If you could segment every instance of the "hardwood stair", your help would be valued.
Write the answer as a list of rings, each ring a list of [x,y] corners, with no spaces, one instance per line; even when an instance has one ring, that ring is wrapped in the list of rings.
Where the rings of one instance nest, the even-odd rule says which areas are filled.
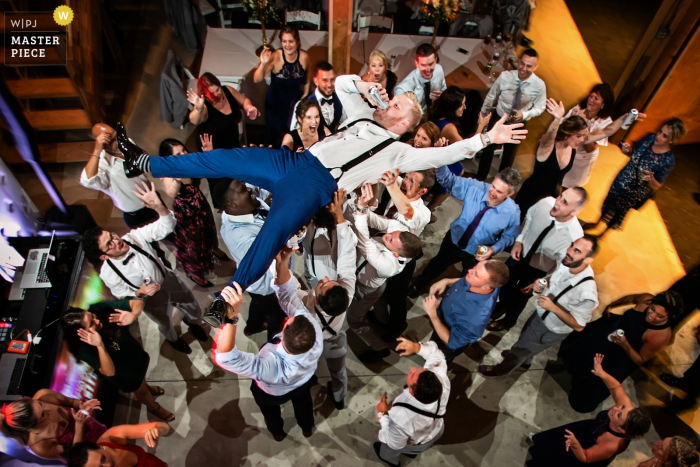
[[[79,96],[70,78],[66,77],[61,77],[57,78],[45,78],[31,79],[13,80],[5,81],[13,95],[19,99],[63,98],[78,98]]]
[[[65,109],[63,110],[53,110],[25,111],[25,115],[29,123],[35,130],[40,131],[73,130],[89,129],[93,126],[89,117],[84,109]]]

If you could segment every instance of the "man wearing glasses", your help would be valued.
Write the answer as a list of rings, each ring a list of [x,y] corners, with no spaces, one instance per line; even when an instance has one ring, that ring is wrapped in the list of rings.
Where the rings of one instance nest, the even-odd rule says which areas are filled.
[[[202,311],[191,292],[176,274],[164,265],[157,255],[151,244],[164,238],[173,231],[176,221],[172,212],[165,207],[156,192],[152,183],[150,187],[142,181],[142,186],[136,185],[135,195],[142,200],[144,206],[157,212],[159,216],[158,220],[137,229],[132,230],[121,238],[115,233],[104,230],[99,226],[84,232],[82,246],[85,254],[96,266],[99,271],[99,276],[114,296],[119,298],[136,297],[142,299],[145,303],[144,311],[150,319],[154,321],[170,345],[176,350],[188,354],[192,352],[190,346],[179,337],[174,329],[172,319],[172,308],[176,307],[186,315],[183,321],[189,328],[194,337],[201,341],[208,340],[208,334],[201,326]],[[124,326],[130,325],[138,316],[132,313],[122,313],[117,323]]]

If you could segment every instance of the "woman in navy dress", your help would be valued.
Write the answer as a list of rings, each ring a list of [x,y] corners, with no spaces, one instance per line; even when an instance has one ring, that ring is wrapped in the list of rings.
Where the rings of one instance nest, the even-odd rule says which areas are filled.
[[[680,119],[674,118],[665,122],[656,134],[651,134],[636,143],[633,147],[626,143],[621,144],[623,153],[630,156],[630,160],[618,174],[612,184],[601,210],[601,219],[605,224],[605,230],[609,228],[620,229],[622,222],[630,209],[638,209],[657,190],[661,187],[673,169],[676,162],[671,151],[672,145],[682,138],[686,131],[683,123]],[[597,223],[584,224],[584,228],[593,228]]]
[[[650,428],[651,420],[647,414],[638,408],[635,408],[619,382],[602,368],[603,355],[597,353],[593,360],[593,374],[606,386],[615,404],[612,408],[599,412],[595,419],[579,421],[531,435],[531,439],[534,444],[528,451],[532,458],[526,462],[526,467],[555,467],[590,466],[601,467],[609,465],[617,455],[625,451],[631,440],[642,437]]]
[[[262,82],[267,74],[271,72],[271,80],[266,97],[265,110],[266,123],[264,145],[279,148],[285,134],[289,132],[293,111],[294,104],[300,100],[302,96],[308,95],[309,84],[307,78],[308,54],[300,48],[300,38],[297,30],[286,25],[280,32],[281,49],[272,52],[269,48],[264,48],[260,55],[260,65],[253,74],[255,83]]]

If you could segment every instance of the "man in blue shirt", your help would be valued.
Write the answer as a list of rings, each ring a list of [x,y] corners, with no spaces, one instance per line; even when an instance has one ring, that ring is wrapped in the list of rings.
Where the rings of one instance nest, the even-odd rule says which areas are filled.
[[[431,321],[434,331],[431,336],[431,340],[437,343],[438,347],[444,354],[448,364],[470,344],[481,338],[497,301],[499,289],[508,282],[509,270],[505,264],[497,260],[486,260],[480,262],[468,271],[464,277],[439,281],[432,286],[429,295],[423,300],[423,306]],[[446,293],[438,306],[438,296]]]
[[[263,226],[269,210],[268,205],[262,200],[254,195],[254,191],[241,181],[223,178],[215,187],[212,193],[212,198],[215,204],[223,208],[220,232],[223,240],[237,265],[240,265]],[[248,336],[261,332],[264,328],[264,322],[267,321],[267,335],[269,340],[279,331],[286,316],[280,307],[272,286],[274,275],[269,268],[262,277],[245,289],[249,294],[251,298],[244,334]]]
[[[454,220],[444,238],[438,253],[430,262],[409,289],[409,297],[416,298],[422,290],[450,266],[461,260],[463,271],[467,271],[478,261],[486,260],[513,244],[516,237],[519,233],[520,210],[511,198],[515,188],[522,180],[516,169],[508,168],[498,173],[491,184],[454,175],[446,166],[436,169],[436,179],[451,195],[463,202],[462,210],[458,218]],[[485,247],[487,252],[477,255],[477,249],[481,246]]]

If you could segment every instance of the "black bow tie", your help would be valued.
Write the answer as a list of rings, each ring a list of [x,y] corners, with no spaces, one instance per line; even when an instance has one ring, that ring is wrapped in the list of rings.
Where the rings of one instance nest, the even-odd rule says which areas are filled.
[[[135,256],[135,253],[130,253],[123,261],[123,265],[125,265],[126,266],[131,259]]]
[[[331,99],[323,99],[322,97],[321,101],[321,105],[325,105],[328,104],[333,105],[333,100]]]

